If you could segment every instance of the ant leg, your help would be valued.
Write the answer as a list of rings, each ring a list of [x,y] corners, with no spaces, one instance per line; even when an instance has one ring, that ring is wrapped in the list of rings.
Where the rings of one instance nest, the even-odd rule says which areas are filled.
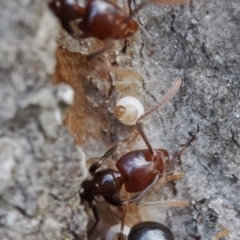
[[[128,205],[123,206],[125,207],[123,215],[121,222],[120,229],[118,237],[118,240],[124,240],[124,237],[126,233],[124,232],[126,232],[125,225],[125,220],[128,209]],[[123,205],[123,201],[118,197],[114,195],[112,196],[105,196],[104,199],[110,204],[116,206],[121,206]],[[128,196],[128,193],[125,192],[127,195]],[[128,197],[126,198],[128,199]]]
[[[100,55],[106,51],[107,51],[111,48],[113,47],[113,42],[114,41],[110,40],[108,41],[107,41],[104,47],[98,51],[95,52],[87,55],[87,59],[90,60],[91,60],[96,57]]]
[[[133,1],[129,0],[126,2],[128,2],[129,14],[131,17],[132,15],[131,2]]]
[[[128,235],[130,231],[130,228],[128,226],[124,226],[124,229],[122,235],[120,232],[120,224],[116,224],[116,225],[111,226],[108,230],[106,234],[104,239],[107,240],[112,240],[117,238],[115,236],[117,233],[118,238],[116,239],[120,240],[126,240],[126,238]]]
[[[139,194],[135,196],[129,200],[124,202],[124,204],[133,203],[134,201],[137,206],[142,199],[142,198],[149,194],[150,191],[157,186],[161,185],[162,184],[170,181],[179,179],[183,177],[185,175],[182,173],[178,173],[180,174],[175,174],[170,176],[164,177],[161,178],[159,182],[158,181],[160,177],[161,176],[157,175],[151,184],[144,190]]]
[[[82,39],[87,37],[87,36],[83,34],[79,34],[75,32],[71,25],[71,23],[67,21],[61,20],[62,27],[66,30],[64,31],[66,31],[75,39]]]
[[[136,123],[136,127],[143,139],[149,150],[152,155],[155,155],[155,153],[152,148],[149,142],[147,137],[146,136],[140,123],[139,122],[146,117],[168,102],[176,93],[179,89],[181,84],[181,78],[179,77],[177,77],[172,86],[168,91],[160,102],[152,108],[150,109],[141,116],[139,118]]]
[[[102,165],[104,161],[108,158],[120,147],[126,142],[137,134],[139,134],[135,131],[134,131],[129,135],[131,136],[129,136],[116,144],[116,145],[112,147],[102,156],[98,162],[92,164],[89,169],[90,174],[93,176],[97,169]]]
[[[174,174],[164,177],[162,177],[156,185],[155,187],[157,188],[158,187],[164,183],[171,181],[180,179],[184,177],[184,173],[176,173],[178,174]]]
[[[152,189],[158,181],[160,177],[161,176],[157,175],[156,176],[154,179],[150,185],[149,183],[149,186],[140,193],[133,197],[129,200],[123,202],[123,204],[127,204],[134,203],[137,205],[138,205],[140,201],[141,201],[144,196],[148,195],[148,194]]]
[[[107,151],[100,159],[98,162],[92,164],[89,169],[90,174],[93,176],[98,168],[100,167],[102,163],[116,151],[118,147],[118,145],[116,145],[114,146]]]
[[[104,199],[110,204],[114,206],[120,206],[132,203],[135,203],[137,206],[142,199],[144,197],[151,191],[158,181],[160,177],[161,176],[157,175],[156,176],[149,186],[140,193],[128,200],[124,201],[122,200],[118,197],[114,195],[110,196],[105,196]],[[163,178],[161,179],[161,183],[162,183],[174,180],[182,177],[184,175],[182,174],[177,174],[169,177]],[[186,205],[186,201],[184,204]]]
[[[127,78],[135,80],[140,78],[142,76],[139,73],[131,69],[129,69],[118,67],[113,66],[107,63],[100,62],[99,60],[95,60],[95,61],[92,60],[94,67],[98,68],[107,72],[113,72],[119,77],[123,78]]]
[[[155,187],[160,177],[160,175],[156,175],[155,179],[152,182],[149,186],[140,193],[136,195],[130,199],[125,201],[122,200],[118,197],[114,195],[110,196],[104,196],[104,199],[110,204],[114,206],[119,206],[135,203],[137,206],[142,199],[142,198],[149,194],[150,191]],[[160,183],[158,184],[157,185],[165,183],[166,182],[179,179],[183,177],[185,175],[182,173],[178,173],[180,174],[175,174],[170,176],[161,178]],[[185,201],[183,205],[187,205]]]
[[[199,131],[199,127],[197,124],[197,129],[195,133],[190,135],[192,135],[192,136],[186,143],[181,146],[181,150],[176,153],[175,155],[178,155],[175,157],[178,157],[182,155],[184,153],[185,149],[189,147],[196,138],[196,136]]]
[[[118,240],[124,240],[124,235],[125,221],[128,210],[128,205],[126,205],[124,211],[123,216],[121,221],[120,232],[118,238]],[[129,196],[128,191],[127,193],[125,189],[125,197],[126,195],[128,200],[129,198]]]
[[[173,200],[171,201],[158,201],[144,202],[140,202],[138,206],[161,206],[178,207],[183,208],[188,206],[189,204],[189,202],[187,201],[183,201]]]
[[[186,207],[190,204],[189,203],[188,201],[152,201],[150,202],[142,202],[138,203],[140,207],[141,206],[161,206],[178,207],[182,207],[180,208]],[[175,174],[170,176],[164,177],[160,179],[159,183],[154,186],[154,188],[162,184],[170,181],[179,179],[183,177],[185,175],[182,173],[178,173],[180,174]]]
[[[224,230],[217,234],[213,239],[213,240],[217,240],[229,234],[231,232],[227,229],[225,230]]]
[[[121,222],[120,231],[118,238],[118,240],[124,240],[124,235],[123,231],[124,233],[125,221],[126,215],[128,210],[128,206],[126,204],[123,215]]]
[[[155,179],[152,182],[149,186],[140,193],[130,199],[125,201],[121,200],[118,196],[113,195],[109,196],[104,196],[104,199],[111,205],[115,206],[119,206],[135,203],[137,206],[142,199],[142,198],[146,196],[156,185],[160,177],[160,175],[156,175]],[[162,184],[166,182],[179,179],[183,177],[185,175],[182,173],[178,173],[180,174],[176,174],[169,176],[161,178],[160,182],[157,185]]]
[[[195,133],[194,134],[190,134],[191,138],[184,144],[180,145],[181,149],[175,153],[172,159],[168,159],[165,164],[165,171],[167,171],[171,169],[172,169],[173,166],[177,163],[179,163],[179,159],[182,154],[183,154],[186,149],[187,148],[191,145],[193,141],[195,141],[197,133],[199,132],[199,127],[197,124],[197,129]]]
[[[121,232],[120,231],[118,238],[118,240],[124,240],[124,234]]]
[[[62,27],[66,30],[64,31],[67,31],[73,38],[77,38],[78,35],[74,30],[71,25],[68,21],[61,20]]]
[[[88,232],[88,234],[87,232],[88,238],[92,233],[98,224],[98,223],[100,220],[99,214],[98,210],[97,205],[94,201],[91,206],[92,211],[95,219],[95,222]]]

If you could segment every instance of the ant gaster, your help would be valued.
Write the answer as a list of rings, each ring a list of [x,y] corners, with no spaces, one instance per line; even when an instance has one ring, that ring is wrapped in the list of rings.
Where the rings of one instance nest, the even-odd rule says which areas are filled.
[[[88,202],[89,206],[92,210],[96,221],[89,233],[90,234],[97,224],[99,220],[99,217],[97,207],[95,200],[95,196],[103,196],[108,203],[114,206],[120,206],[132,203],[138,204],[144,196],[148,194],[161,177],[162,178],[165,169],[164,165],[169,159],[169,155],[166,149],[153,149],[144,132],[140,121],[162,106],[172,98],[178,90],[181,84],[181,79],[178,77],[171,88],[159,103],[141,116],[136,123],[136,128],[147,146],[147,149],[131,151],[120,158],[116,163],[117,170],[107,169],[96,171],[101,167],[102,163],[116,151],[120,143],[110,149],[101,157],[99,161],[90,166],[89,171],[93,178],[90,180],[85,180],[81,186],[80,197],[82,202],[84,201]],[[121,200],[116,194],[119,192],[124,183],[127,192],[132,193],[141,192],[132,198],[126,201]],[[164,182],[179,178],[178,174],[168,178],[162,182]],[[190,140],[193,141],[194,137]]]
[[[127,240],[175,240],[174,236],[172,232],[168,227],[163,224],[153,221],[144,221],[146,222],[141,222],[133,226],[130,231],[127,237]],[[230,231],[226,229],[217,234],[212,240],[218,240],[224,237],[230,233]],[[125,234],[118,232],[122,235],[117,239],[122,239]],[[112,240],[112,238],[107,238],[106,236],[106,240]],[[111,234],[112,236],[110,237],[113,237],[113,233]]]
[[[151,221],[145,221],[147,222],[143,222],[139,223],[132,227],[127,239],[128,240],[142,240],[146,239],[151,240],[174,240],[174,237],[172,231],[166,226],[160,223]]]
[[[59,19],[63,27],[72,37],[77,38],[86,38],[93,37],[102,40],[124,39],[128,37],[133,35],[138,29],[138,25],[136,21],[132,18],[141,9],[148,4],[155,3],[172,5],[177,4],[182,4],[187,2],[189,0],[151,0],[144,2],[140,4],[132,11],[128,14],[126,13],[119,7],[110,0],[88,0],[85,8],[80,6],[77,0],[54,0],[50,2],[49,7],[53,12]],[[104,48],[98,52],[90,56],[92,57],[100,54],[107,50],[112,46],[112,42],[108,42]],[[71,26],[71,22],[78,20],[77,25],[82,32],[81,34],[77,33]]]
[[[116,239],[116,235],[118,234],[118,240],[121,239],[134,240],[174,240],[174,237],[172,231],[166,226],[160,223],[152,221],[145,221],[139,223],[135,225],[130,229],[128,226],[124,226],[124,233],[120,231],[120,224],[115,225],[110,228],[105,236],[105,240],[111,240]],[[121,234],[121,238],[120,236],[119,234]]]

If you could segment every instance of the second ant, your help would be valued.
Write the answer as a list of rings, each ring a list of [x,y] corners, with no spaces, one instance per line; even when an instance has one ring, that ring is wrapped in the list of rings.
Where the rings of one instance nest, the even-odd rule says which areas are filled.
[[[147,146],[147,149],[131,151],[120,158],[116,163],[117,170],[110,169],[110,168],[99,170],[105,160],[113,154],[121,144],[127,141],[127,139],[123,140],[115,146],[111,148],[101,157],[99,161],[90,166],[89,171],[92,176],[92,180],[85,180],[82,184],[80,194],[81,202],[87,202],[90,208],[92,209],[94,217],[96,221],[95,223],[88,233],[90,235],[96,226],[99,220],[99,216],[95,196],[102,196],[110,204],[114,206],[122,206],[128,204],[133,203],[145,206],[150,203],[140,203],[143,197],[149,193],[157,183],[162,184],[169,181],[178,179],[183,177],[182,173],[169,176],[163,176],[167,166],[171,165],[168,152],[164,149],[153,149],[144,131],[140,122],[142,120],[161,107],[169,101],[173,97],[180,87],[181,83],[181,79],[178,77],[168,92],[158,104],[143,114],[136,122],[136,128]],[[124,184],[127,193],[139,193],[125,202],[117,195]],[[187,201],[167,201],[165,205],[182,207],[187,205]],[[192,136],[190,140],[185,144],[185,148],[189,146],[196,136]],[[153,202],[149,205],[160,205],[159,203]],[[178,154],[178,156],[182,154],[183,150]]]
[[[88,55],[89,59],[93,58],[101,54],[106,51],[112,47],[112,40],[119,39],[125,39],[131,36],[136,32],[138,28],[138,24],[133,18],[139,11],[147,5],[150,4],[179,5],[188,2],[188,0],[149,0],[144,2],[140,4],[129,14],[125,12],[113,2],[109,0],[88,0],[85,8],[79,5],[78,0],[54,0],[50,2],[49,7],[53,12],[59,19],[64,29],[74,38],[78,38],[78,39],[91,37],[96,38],[100,40],[107,41],[105,46],[97,52]],[[77,33],[73,28],[71,24],[74,20],[77,24],[77,26],[81,33]]]

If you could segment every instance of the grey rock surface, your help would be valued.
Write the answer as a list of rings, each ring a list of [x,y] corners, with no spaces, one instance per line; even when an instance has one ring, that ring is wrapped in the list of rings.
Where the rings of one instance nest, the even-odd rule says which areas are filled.
[[[73,100],[74,93],[71,87],[65,84],[53,86],[52,81],[56,61],[55,56],[58,27],[57,23],[47,8],[47,1],[34,2],[30,1],[0,1],[0,122],[1,126],[0,133],[0,240],[37,239],[65,239],[70,236],[69,229],[73,228],[74,216],[82,223],[73,229],[83,236],[86,225],[86,216],[82,208],[79,204],[78,192],[80,183],[85,177],[85,156],[80,147],[76,147],[68,130],[62,124],[65,109]],[[69,199],[69,195],[74,197]]]
[[[75,141],[80,145],[78,152],[66,129],[58,124],[61,117],[63,97],[58,98],[56,87],[50,85],[55,64],[54,53],[56,49],[57,21],[47,10],[47,1],[36,3],[29,1],[20,1],[16,2],[4,0],[0,2],[0,99],[1,138],[0,143],[0,182],[1,239],[74,239],[69,229],[75,234],[81,234],[86,225],[86,218],[77,195],[80,183],[87,175],[81,171],[85,168],[85,158],[100,157],[111,146],[128,135],[134,128],[121,125],[113,115],[113,109],[117,99],[127,95],[132,95],[142,101],[146,110],[156,104],[170,87],[174,79],[179,75],[183,81],[179,92],[166,106],[144,120],[144,129],[154,148],[165,148],[173,155],[190,137],[188,132],[194,132],[198,125],[200,130],[192,144],[179,159],[173,172],[184,172],[184,178],[157,190],[149,196],[148,200],[184,199],[190,201],[190,206],[184,209],[152,207],[143,212],[136,210],[128,214],[129,225],[141,220],[155,220],[167,224],[172,230],[176,239],[181,240],[211,239],[219,232],[227,228],[232,232],[224,239],[235,240],[240,239],[239,222],[240,122],[239,70],[240,56],[240,4],[238,0],[226,1],[209,0],[193,1],[181,7],[149,6],[142,10],[136,17],[141,29],[126,42],[126,52],[121,52],[125,41],[116,41],[114,49],[105,54],[100,61],[114,63],[117,67],[132,69],[140,73],[142,77],[137,79],[123,78],[114,73],[105,74],[95,66],[89,65],[79,52],[86,54],[99,47],[100,43],[93,40],[74,40],[63,31],[57,41],[58,45],[65,48],[57,57],[59,72],[55,77],[57,81],[70,84],[75,92],[75,101],[66,122],[72,133]],[[102,236],[109,226],[119,221],[121,217],[117,211],[100,201],[101,222],[95,236]],[[114,160],[126,151],[146,147],[141,139],[137,138],[114,156]],[[117,2],[126,9],[126,2]],[[109,160],[108,166],[115,165]],[[64,101],[67,106],[71,101]],[[135,218],[135,212],[140,213]]]

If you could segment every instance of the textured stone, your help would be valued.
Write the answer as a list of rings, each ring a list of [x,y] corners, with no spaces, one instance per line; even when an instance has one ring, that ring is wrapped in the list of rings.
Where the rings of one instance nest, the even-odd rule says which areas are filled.
[[[239,239],[239,213],[240,135],[240,98],[239,94],[240,32],[239,4],[238,0],[228,1],[193,1],[181,7],[149,6],[139,12],[136,17],[141,29],[126,42],[126,52],[122,52],[124,41],[116,41],[115,46],[98,61],[90,63],[83,54],[94,51],[102,46],[101,41],[89,40],[74,40],[62,30],[59,38],[56,40],[59,28],[56,20],[47,10],[47,1],[33,3],[24,0],[15,2],[5,0],[0,3],[0,117],[1,127],[0,134],[1,164],[0,176],[5,179],[0,183],[0,219],[1,223],[0,238],[5,239],[73,239],[73,234],[82,234],[86,224],[86,216],[80,206],[77,194],[80,183],[86,176],[85,158],[100,157],[111,146],[128,135],[134,128],[121,125],[113,115],[113,108],[118,99],[127,95],[137,97],[147,109],[159,101],[178,75],[184,80],[179,92],[165,107],[144,120],[144,129],[154,148],[166,148],[172,156],[189,138],[188,132],[194,132],[199,124],[200,130],[195,141],[183,154],[173,172],[185,172],[185,178],[158,189],[148,197],[148,200],[174,199],[185,199],[191,202],[190,206],[184,209],[152,207],[147,209],[130,209],[126,221],[129,226],[141,220],[156,220],[167,224],[173,231],[175,238],[181,240],[210,239],[221,230],[228,228],[232,232],[225,239],[234,240]],[[71,85],[75,92],[74,103],[65,121],[72,134],[75,141],[80,146],[77,150],[66,129],[59,125],[68,105],[72,101],[66,101],[57,95],[58,90],[49,85],[54,71],[56,43],[62,47],[57,50],[57,66],[54,81]],[[101,238],[110,226],[116,224],[121,218],[121,211],[99,201],[101,221],[93,239]],[[108,74],[106,63],[112,63],[117,67],[131,69],[140,73],[141,77],[134,79],[127,77],[123,78],[115,72]],[[114,159],[131,150],[146,147],[139,137],[114,154]],[[125,2],[118,1],[119,5],[127,9]],[[113,166],[114,162],[109,159],[107,166]],[[40,98],[42,92],[48,93],[45,97]],[[34,234],[26,234],[29,230]]]
[[[82,221],[78,227],[79,236],[85,236],[86,218],[83,208],[79,206],[78,194],[81,181],[85,178],[85,156],[80,147],[76,147],[68,130],[62,124],[66,112],[74,97],[72,88],[65,84],[56,86],[52,86],[52,78],[55,68],[55,62],[56,40],[58,27],[55,19],[47,8],[47,1],[33,2],[24,0],[16,2],[12,1],[1,1],[0,14],[0,119],[1,126],[0,135],[0,218],[0,239],[8,240],[13,239],[17,240],[50,239],[63,239],[71,236],[68,230],[68,224],[74,216],[71,211],[78,211]]]
[[[190,137],[188,132],[194,132],[199,124],[200,129],[197,138],[181,157],[179,164],[174,171],[180,171],[185,173],[185,178],[163,188],[159,196],[160,190],[147,199],[185,199],[191,202],[190,206],[184,210],[170,209],[167,212],[161,208],[154,207],[148,209],[148,213],[140,212],[142,220],[156,220],[167,223],[173,231],[176,239],[195,239],[201,236],[201,239],[210,239],[220,231],[226,228],[232,230],[227,239],[239,239],[239,234],[236,230],[239,223],[237,216],[238,209],[237,192],[239,188],[239,133],[240,129],[239,120],[239,60],[240,62],[239,7],[237,1],[223,2],[213,1],[193,1],[181,7],[163,7],[149,6],[142,10],[137,16],[141,29],[132,37],[127,40],[126,54],[122,52],[123,42],[115,41],[115,48],[108,52],[100,60],[116,63],[120,67],[131,68],[140,73],[142,77],[132,80],[112,74],[105,76],[85,64],[81,64],[80,70],[77,66],[76,56],[83,59],[82,55],[75,52],[86,53],[87,42],[79,41],[83,46],[84,51],[63,32],[58,44],[70,50],[71,54],[64,50],[64,57],[59,54],[59,71],[63,77],[62,82],[68,82],[74,89],[78,97],[75,101],[75,106],[67,119],[67,125],[70,126],[77,142],[83,146],[88,157],[100,156],[112,145],[129,134],[134,129],[119,124],[113,115],[113,108],[117,99],[130,94],[143,102],[145,109],[149,108],[159,101],[177,76],[181,77],[183,81],[180,91],[176,95],[164,108],[148,117],[145,121],[144,129],[154,148],[166,148],[173,155],[179,148]],[[145,147],[142,141],[138,139],[119,151],[115,158],[130,150]],[[98,82],[99,74],[105,84],[110,82],[110,92],[106,95],[106,88],[100,88]],[[88,126],[89,122],[94,125],[95,133],[85,130],[79,126]],[[130,225],[140,220],[139,215],[135,217],[128,216]],[[115,222],[107,222],[107,217],[103,215],[102,221],[106,221],[105,229]],[[212,222],[209,212],[214,211],[218,217]],[[104,227],[99,227],[98,234],[102,235]],[[82,108],[87,110],[80,110],[79,103],[84,103]],[[90,48],[88,52],[92,52],[95,48]],[[96,41],[96,48],[101,46]],[[126,3],[119,2],[122,7]],[[57,72],[57,80],[61,76]],[[65,60],[69,54],[68,62]]]

